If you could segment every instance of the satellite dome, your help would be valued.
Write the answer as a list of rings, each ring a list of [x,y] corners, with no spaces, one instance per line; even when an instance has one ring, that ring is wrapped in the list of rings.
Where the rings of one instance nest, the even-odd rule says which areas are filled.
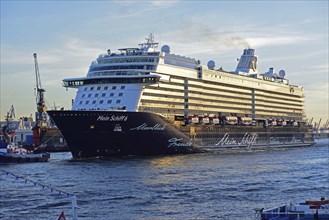
[[[215,62],[213,60],[209,60],[211,61],[208,61],[207,65],[209,69],[214,69],[215,67]]]
[[[162,45],[161,52],[170,53],[170,47],[168,45],[164,45],[163,47]]]
[[[284,70],[280,70],[279,72],[279,76],[282,78],[286,77],[285,76],[285,71]]]

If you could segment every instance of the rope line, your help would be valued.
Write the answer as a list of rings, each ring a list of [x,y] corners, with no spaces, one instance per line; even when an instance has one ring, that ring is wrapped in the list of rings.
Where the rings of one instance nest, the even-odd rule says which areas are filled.
[[[1,172],[5,174],[5,176],[10,176],[14,177],[18,182],[21,178],[23,180],[25,184],[30,183],[32,183],[34,187],[40,186],[41,188],[42,186],[42,190],[47,189],[51,190],[50,191],[50,193],[57,192],[58,195],[66,195],[71,198],[72,206],[72,219],[74,220],[78,220],[77,209],[78,208],[77,204],[77,200],[75,195],[70,193],[65,192],[61,190],[56,189],[52,187],[45,185],[35,181],[30,180],[21,176],[19,176],[13,173],[6,171],[0,169],[0,173]]]
[[[68,193],[64,191],[56,189],[47,185],[39,183],[40,182],[33,181],[28,179],[21,176],[19,176],[15,174],[8,171],[0,170],[1,172],[5,174],[5,176],[11,176],[15,178],[17,180],[15,181],[23,180],[25,184],[32,183],[34,187],[40,186],[41,188],[42,186],[42,190],[49,189],[50,193],[57,192],[58,195],[67,195],[67,197],[71,197],[76,195],[69,193]]]

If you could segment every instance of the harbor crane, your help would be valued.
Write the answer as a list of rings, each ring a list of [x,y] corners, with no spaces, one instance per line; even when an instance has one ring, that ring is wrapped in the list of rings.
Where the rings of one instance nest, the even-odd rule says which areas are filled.
[[[7,124],[8,124],[12,121],[15,116],[15,113],[14,106],[12,105],[9,111],[8,111],[5,119]]]
[[[313,117],[309,120],[308,125],[312,125],[313,119]]]
[[[38,62],[36,53],[33,54],[35,67],[36,85],[36,102],[37,106],[36,119],[36,126],[41,127],[47,126],[45,125],[47,124],[46,107],[44,97],[45,90],[42,88],[39,70]]]
[[[328,129],[329,127],[329,119],[328,119],[325,124],[324,127],[326,129]]]
[[[320,118],[319,122],[316,127],[316,131],[318,132],[320,127],[322,118]]]
[[[13,104],[5,117],[5,119],[6,123],[1,127],[2,134],[4,135],[4,140],[8,143],[12,142],[13,140],[11,135],[9,135],[15,132],[15,130],[11,127],[14,117],[15,119],[15,112]]]
[[[35,67],[36,85],[36,89],[35,87],[36,93],[36,99],[37,111],[35,115],[36,117],[36,122],[34,127],[32,128],[33,132],[33,144],[35,148],[38,148],[41,144],[42,138],[45,134],[47,126],[47,121],[46,107],[44,97],[45,90],[42,88],[39,70],[38,62],[36,53],[33,54]]]

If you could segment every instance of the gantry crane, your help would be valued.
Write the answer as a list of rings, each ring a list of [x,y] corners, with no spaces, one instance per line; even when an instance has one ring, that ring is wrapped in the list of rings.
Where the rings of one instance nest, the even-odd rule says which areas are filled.
[[[45,90],[42,88],[39,70],[38,62],[36,53],[33,54],[34,58],[35,67],[36,85],[36,103],[37,107],[36,118],[36,126],[41,127],[47,126],[45,125],[47,124],[46,107],[44,97]]]
[[[13,142],[11,134],[16,132],[13,130],[11,125],[15,117],[15,113],[14,106],[12,105],[5,118],[6,123],[1,127],[2,134],[4,135],[4,140],[8,143],[9,143]]]
[[[13,104],[10,109],[7,113],[7,115],[5,119],[7,124],[8,125],[11,121],[12,123],[12,121],[15,116],[15,112]]]
[[[45,130],[47,126],[47,122],[46,107],[44,97],[45,90],[42,88],[39,70],[38,62],[36,53],[33,54],[35,67],[36,86],[35,91],[36,89],[36,99],[37,111],[35,115],[36,115],[36,122],[34,127],[32,128],[33,132],[33,143],[35,148],[38,148],[41,144],[41,140],[44,135],[46,131]]]

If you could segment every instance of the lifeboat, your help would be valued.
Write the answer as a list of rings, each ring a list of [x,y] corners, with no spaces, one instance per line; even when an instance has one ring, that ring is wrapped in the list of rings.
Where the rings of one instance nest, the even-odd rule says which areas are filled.
[[[224,116],[223,120],[224,124],[231,125],[236,125],[238,122],[238,118],[234,116]]]
[[[202,119],[202,123],[205,124],[209,124],[210,122],[209,117],[203,117]]]
[[[251,125],[252,123],[252,118],[248,117],[240,117],[239,120],[239,124],[242,125]]]

